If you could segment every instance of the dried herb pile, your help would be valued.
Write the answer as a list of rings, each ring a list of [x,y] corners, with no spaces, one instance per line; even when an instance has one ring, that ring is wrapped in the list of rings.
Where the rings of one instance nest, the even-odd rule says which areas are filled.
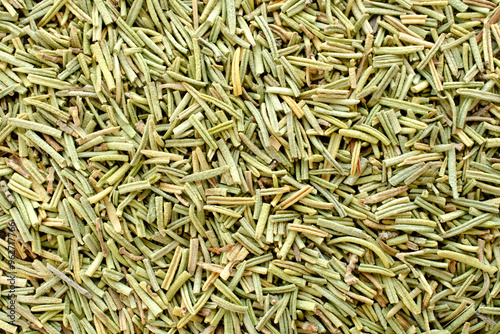
[[[178,0],[2,0],[0,11],[0,287],[0,330],[7,333],[53,334],[150,333],[158,334],[219,333],[398,333],[500,333],[500,215],[500,69],[499,0],[317,0],[235,0],[182,1]],[[15,275],[16,321],[9,322],[9,277]],[[15,248],[15,270],[9,267],[10,238]]]

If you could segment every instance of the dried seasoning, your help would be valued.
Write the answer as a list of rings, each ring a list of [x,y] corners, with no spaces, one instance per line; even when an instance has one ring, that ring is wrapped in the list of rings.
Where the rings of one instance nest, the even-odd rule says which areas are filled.
[[[500,60],[499,1],[465,0],[330,1],[290,0],[261,1],[95,0],[4,0],[0,7],[0,232],[0,330],[7,333],[158,333],[163,334],[186,333],[398,333],[500,333],[500,242],[500,155]]]

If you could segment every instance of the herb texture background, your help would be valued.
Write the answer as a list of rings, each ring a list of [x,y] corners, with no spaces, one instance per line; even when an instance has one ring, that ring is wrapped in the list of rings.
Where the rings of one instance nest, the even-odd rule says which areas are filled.
[[[221,334],[384,333],[409,334],[500,333],[500,229],[500,94],[498,0],[235,0],[1,0],[0,13],[0,332],[34,334],[134,334]]]

